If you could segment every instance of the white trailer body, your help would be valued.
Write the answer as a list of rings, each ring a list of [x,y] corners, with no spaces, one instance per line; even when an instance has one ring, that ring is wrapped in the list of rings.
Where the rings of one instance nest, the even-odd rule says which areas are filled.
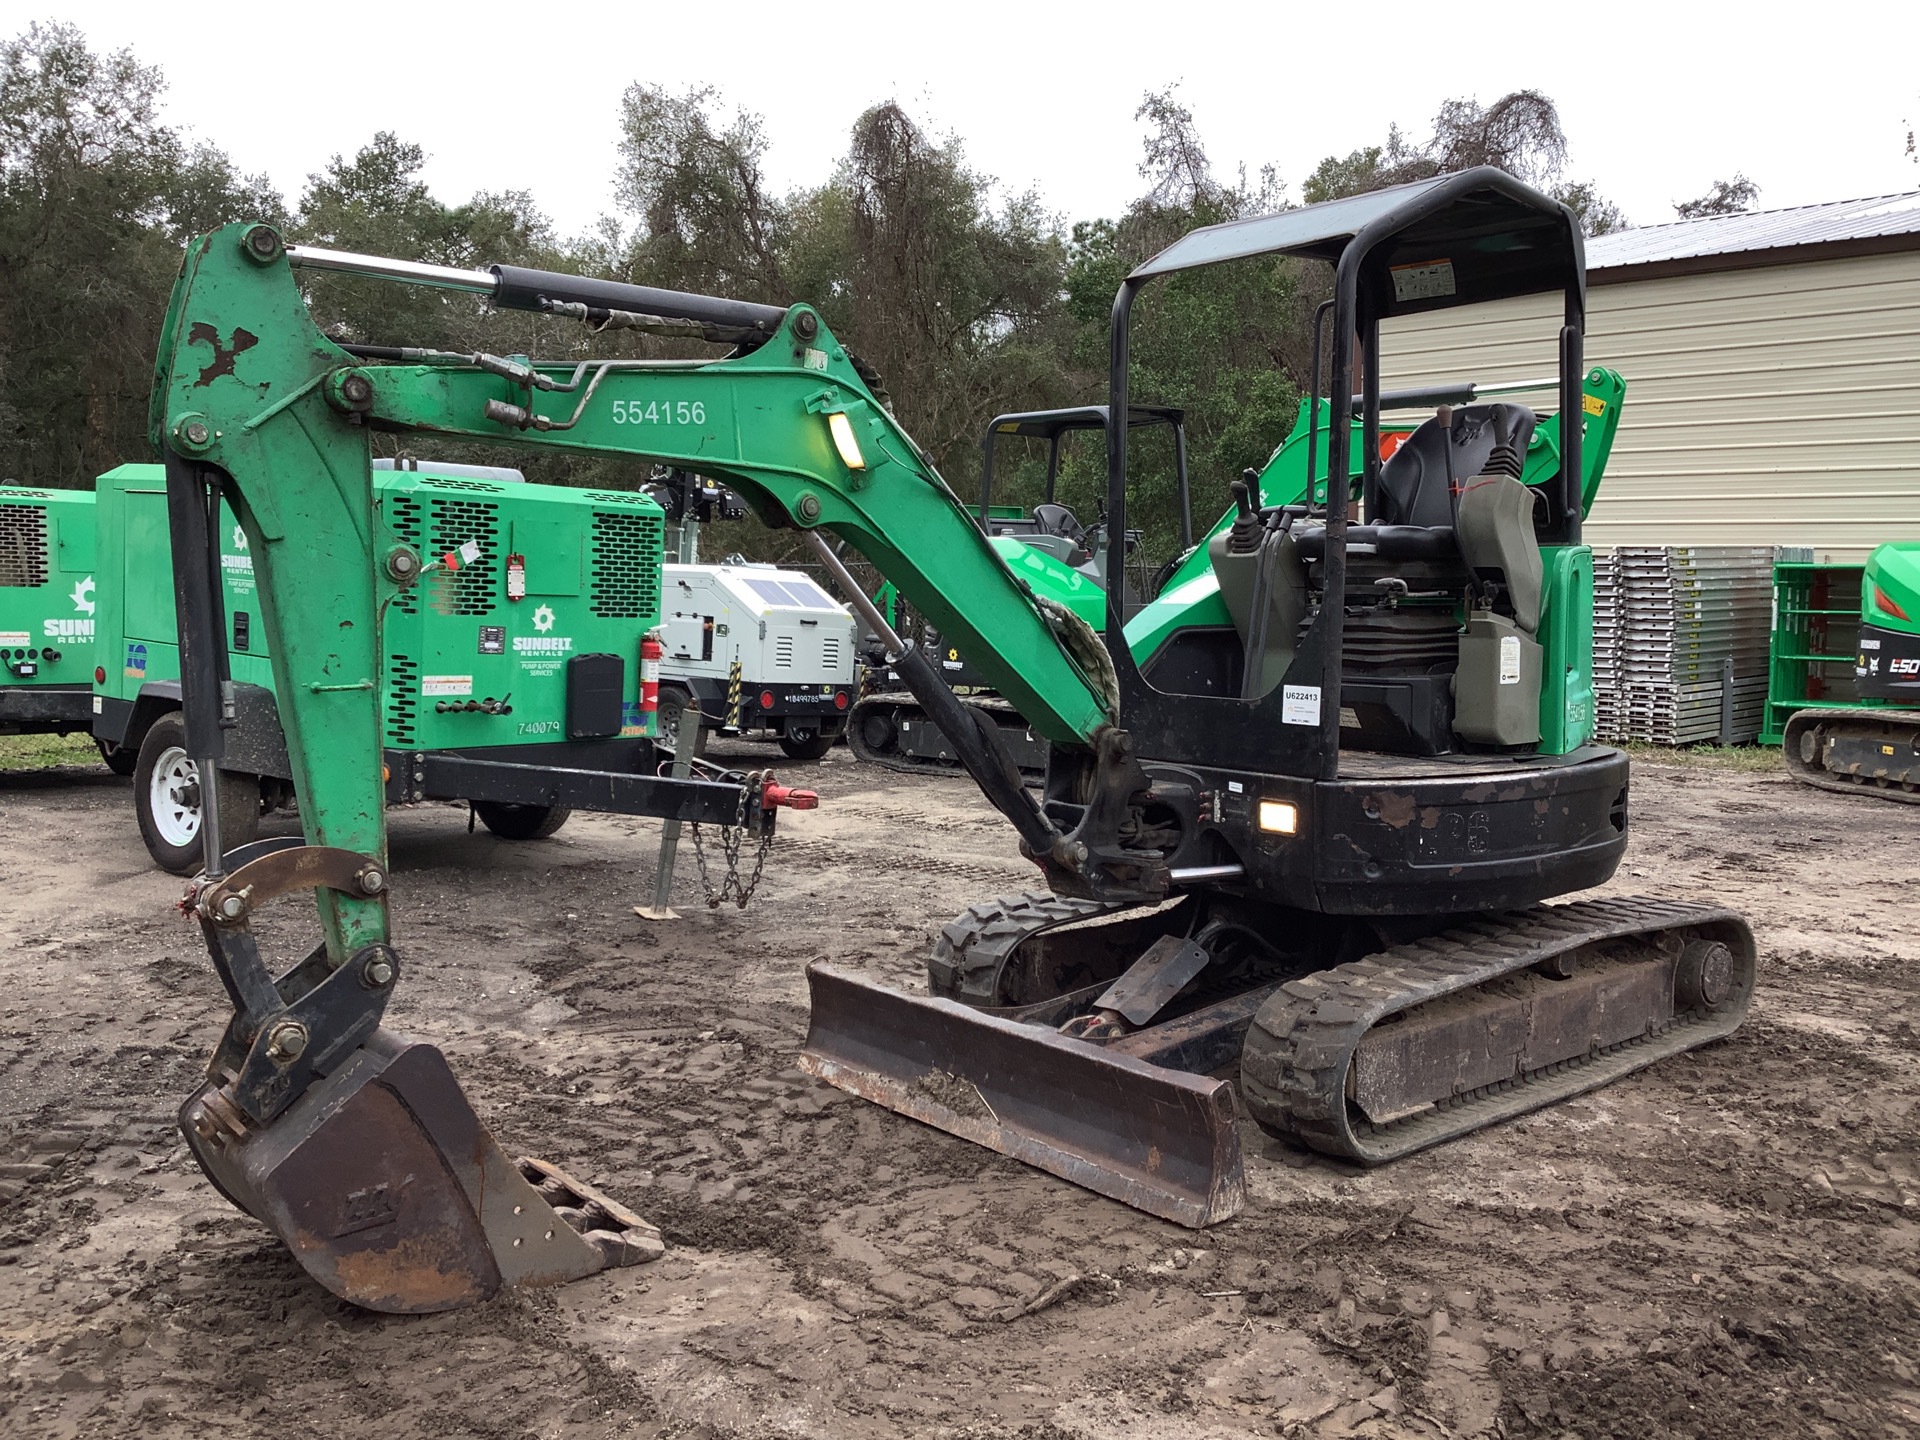
[[[687,697],[698,698],[704,729],[730,729],[779,739],[789,756],[817,759],[840,737],[856,693],[857,620],[804,573],[767,564],[735,562],[715,565],[668,564],[663,567],[661,695],[663,728],[674,729],[671,711]]]

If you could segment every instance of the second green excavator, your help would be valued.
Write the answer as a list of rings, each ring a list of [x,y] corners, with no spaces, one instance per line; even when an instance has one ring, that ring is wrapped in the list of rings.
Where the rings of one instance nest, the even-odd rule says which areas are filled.
[[[1870,704],[1843,708],[1811,708],[1794,712],[1784,730],[1783,757],[1788,771],[1803,782],[1822,788],[1920,804],[1920,543],[1892,542],[1880,545],[1870,554],[1862,579],[1862,602],[1855,667],[1855,692]]]
[[[507,1163],[433,1047],[403,1042],[380,1023],[401,970],[388,925],[376,675],[382,609],[418,575],[417,559],[373,529],[368,434],[392,430],[643,458],[711,476],[742,494],[767,524],[796,530],[888,647],[893,666],[1017,834],[1046,892],[977,906],[948,928],[929,965],[934,997],[913,997],[815,963],[805,1065],[834,1084],[1160,1215],[1200,1226],[1246,1204],[1234,1090],[1260,1125],[1332,1154],[1377,1163],[1583,1090],[1732,1031],[1751,997],[1755,947],[1741,918],[1713,904],[1625,898],[1542,905],[1609,879],[1627,846],[1628,759],[1590,741],[1591,556],[1581,541],[1587,430],[1620,396],[1583,394],[1584,272],[1579,228],[1569,210],[1499,171],[1481,169],[1193,233],[1135,270],[1115,298],[1108,415],[1129,415],[1131,306],[1144,285],[1200,266],[1293,256],[1334,266],[1329,395],[1362,394],[1361,523],[1345,483],[1274,506],[1241,485],[1234,519],[1204,547],[1210,601],[1136,658],[1117,586],[1107,590],[1104,634],[1023,584],[808,305],[782,309],[503,266],[475,272],[293,249],[268,225],[235,225],[192,241],[162,337],[152,419],[173,509],[186,719],[195,753],[218,762],[221,703],[205,517],[223,495],[234,505],[256,561],[307,844],[220,857],[189,893],[236,1013],[181,1123],[207,1175],[341,1296],[381,1309],[447,1309],[516,1285],[561,1281],[648,1249],[636,1217],[549,1169]],[[733,348],[725,359],[548,365],[494,355],[341,348],[314,329],[293,275],[317,267],[471,292],[564,321],[704,338]],[[1539,292],[1562,297],[1556,439],[1520,404],[1445,402],[1382,462],[1377,381],[1381,322],[1396,315]],[[827,533],[856,547],[1050,743],[1044,792],[1029,791],[992,724],[981,725],[853,586]],[[267,978],[248,919],[263,898],[297,888],[316,892],[323,940],[276,980]],[[1128,426],[1107,424],[1107,525],[1126,534]],[[1325,474],[1348,476],[1354,435],[1332,426]]]

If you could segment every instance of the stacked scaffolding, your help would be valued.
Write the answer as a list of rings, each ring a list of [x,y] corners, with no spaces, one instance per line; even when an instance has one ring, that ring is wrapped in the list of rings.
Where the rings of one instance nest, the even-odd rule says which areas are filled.
[[[1619,743],[1627,738],[1626,714],[1622,705],[1619,681],[1621,615],[1622,611],[1620,570],[1614,549],[1595,549],[1594,554],[1594,599],[1593,676],[1595,700],[1596,740],[1607,743]]]
[[[1732,743],[1752,742],[1761,729],[1767,696],[1773,547],[1619,547],[1596,557],[1595,604],[1596,716],[1602,738],[1674,746],[1717,740]]]

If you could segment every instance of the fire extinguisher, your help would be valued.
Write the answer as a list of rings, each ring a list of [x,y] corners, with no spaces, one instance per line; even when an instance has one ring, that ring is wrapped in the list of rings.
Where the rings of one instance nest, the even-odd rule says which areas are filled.
[[[640,644],[640,704],[642,733],[651,738],[657,738],[659,734],[657,714],[660,662],[664,654],[664,648],[657,631],[649,631],[642,638]]]

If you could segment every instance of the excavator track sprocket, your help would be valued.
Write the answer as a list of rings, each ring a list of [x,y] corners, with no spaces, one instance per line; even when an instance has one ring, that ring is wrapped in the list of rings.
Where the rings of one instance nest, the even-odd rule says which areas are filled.
[[[1751,1001],[1755,971],[1754,941],[1743,919],[1722,907],[1636,896],[1549,906],[1483,918],[1285,983],[1260,1007],[1247,1033],[1241,1061],[1241,1099],[1262,1126],[1324,1153],[1378,1165],[1607,1083],[1655,1061],[1723,1037],[1739,1026]]]
[[[1920,711],[1889,709],[1812,709],[1795,712],[1788,720],[1783,736],[1782,757],[1790,774],[1805,784],[1842,793],[1868,795],[1888,800],[1920,804]]]

